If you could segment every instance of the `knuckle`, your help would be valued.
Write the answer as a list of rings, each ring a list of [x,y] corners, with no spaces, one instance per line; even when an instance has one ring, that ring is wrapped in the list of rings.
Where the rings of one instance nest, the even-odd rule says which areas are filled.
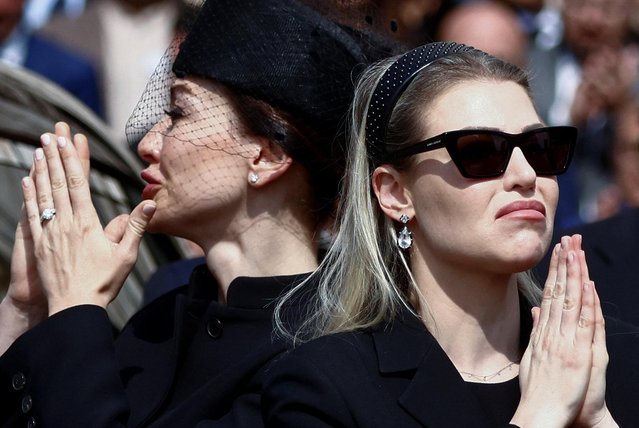
[[[555,285],[552,295],[553,298],[556,299],[562,297],[563,297],[565,288],[565,286],[563,282],[558,281]]]
[[[30,223],[38,223],[40,222],[40,218],[39,215],[35,213],[30,213],[32,214],[27,214],[27,221]]]
[[[568,311],[575,309],[576,305],[576,303],[574,299],[572,297],[566,296],[566,297],[563,303],[563,310]]]
[[[51,199],[48,194],[46,194],[42,193],[37,196],[37,200],[39,205],[44,205],[48,204],[51,200]]]
[[[58,178],[53,178],[51,181],[51,187],[52,191],[56,191],[65,189],[66,187],[66,182],[64,179]]]
[[[85,184],[85,180],[83,176],[73,174],[75,175],[70,175],[68,178],[68,182],[69,188],[75,189],[80,187],[84,185]]]
[[[546,286],[543,291],[542,299],[544,300],[548,300],[552,299],[553,295],[553,287],[549,286]]]
[[[584,314],[581,314],[578,322],[579,327],[586,328],[592,325],[592,320],[590,320],[590,318]]]
[[[128,226],[136,235],[141,236],[143,235],[145,228],[145,223],[139,219],[133,218],[128,221]]]

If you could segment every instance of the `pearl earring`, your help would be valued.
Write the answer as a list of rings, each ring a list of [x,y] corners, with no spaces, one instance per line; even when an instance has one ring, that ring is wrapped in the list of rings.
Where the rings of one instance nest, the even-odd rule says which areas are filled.
[[[248,178],[250,183],[253,184],[257,183],[259,181],[259,177],[257,173],[253,172],[250,172]]]

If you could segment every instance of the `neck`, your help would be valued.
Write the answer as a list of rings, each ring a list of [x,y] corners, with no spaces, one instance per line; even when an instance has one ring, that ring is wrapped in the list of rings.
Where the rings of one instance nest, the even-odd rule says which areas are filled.
[[[232,280],[239,276],[261,277],[266,276],[288,275],[314,271],[317,267],[317,248],[313,241],[312,231],[292,219],[276,219],[265,214],[245,221],[233,228],[236,232],[227,233],[224,237],[207,246],[204,246],[208,268],[217,279],[219,286],[218,301],[226,302],[227,291]]]
[[[480,377],[486,376],[486,381],[500,382],[516,375],[517,370],[504,370],[503,374],[491,377],[512,362],[518,362],[520,358],[519,340],[520,332],[520,318],[519,299],[515,275],[492,274],[445,264],[441,264],[434,270],[431,262],[428,267],[422,263],[413,267],[413,272],[421,293],[424,304],[420,305],[420,312],[427,327],[459,371],[476,375],[475,379],[464,378],[471,381],[478,381]]]

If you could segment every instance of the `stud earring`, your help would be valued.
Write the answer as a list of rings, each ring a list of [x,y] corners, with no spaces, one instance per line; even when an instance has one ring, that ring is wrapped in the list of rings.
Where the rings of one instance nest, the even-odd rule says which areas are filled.
[[[255,184],[259,181],[259,177],[257,173],[253,172],[250,172],[248,177],[249,181],[251,184]]]
[[[412,238],[412,233],[408,230],[407,224],[410,219],[406,214],[402,214],[399,220],[403,223],[403,227],[398,234],[397,243],[401,249],[406,250],[411,247],[413,239]]]

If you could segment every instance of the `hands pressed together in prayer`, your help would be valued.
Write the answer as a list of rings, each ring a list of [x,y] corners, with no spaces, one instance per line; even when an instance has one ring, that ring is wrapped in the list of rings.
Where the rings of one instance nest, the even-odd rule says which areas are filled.
[[[595,289],[594,282],[590,280],[584,252],[581,248],[581,236],[575,235],[571,237],[565,236],[553,249],[548,278],[545,284],[541,306],[532,309],[533,327],[529,343],[520,365],[521,400],[512,422],[521,427],[564,427],[568,426],[587,427],[613,427],[617,426],[608,410],[605,400],[606,384],[606,370],[608,362],[604,321],[599,298]]]
[[[92,202],[89,186],[89,149],[86,137],[80,134],[71,136],[69,125],[58,122],[53,133],[42,134],[42,148],[36,149],[30,175],[22,180],[24,202],[17,230],[11,265],[11,282],[6,296],[0,304],[0,353],[4,352],[17,337],[47,317],[72,306],[90,304],[106,307],[118,294],[127,276],[134,266],[143,233],[155,210],[154,201],[144,201],[134,208],[130,215],[119,215],[103,228]]]

